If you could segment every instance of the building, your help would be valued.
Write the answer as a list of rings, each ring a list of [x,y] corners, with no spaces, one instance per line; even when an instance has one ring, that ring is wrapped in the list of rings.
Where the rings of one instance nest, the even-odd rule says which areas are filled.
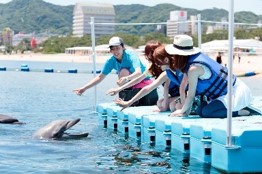
[[[24,33],[17,33],[19,34],[15,34],[13,37],[13,46],[18,46],[19,44],[20,43],[25,39],[31,40],[34,35],[33,33],[26,34]]]
[[[164,33],[162,34],[166,35],[166,28],[167,28],[165,24],[159,24],[156,26],[156,30],[154,30],[158,33]]]
[[[171,11],[170,14],[170,18],[167,22],[167,36],[172,38],[173,37],[178,34],[187,34],[189,31],[189,24],[187,20],[187,11]]]
[[[2,44],[8,47],[11,46],[12,46],[13,42],[14,31],[7,27],[6,29],[5,27],[1,33],[2,37]]]
[[[91,24],[90,26],[91,17],[94,17],[95,22],[95,32],[96,36],[107,35],[113,34],[115,31],[114,25],[108,25],[96,24],[97,23],[114,23],[115,21],[115,12],[114,8],[112,4],[100,3],[91,3],[88,2],[84,3],[76,3],[73,13],[73,27],[72,31],[74,36],[81,37],[87,34],[91,34]]]
[[[197,35],[198,29],[198,22],[197,24],[198,21],[197,16],[190,16],[189,31],[189,33],[190,31],[192,36]]]

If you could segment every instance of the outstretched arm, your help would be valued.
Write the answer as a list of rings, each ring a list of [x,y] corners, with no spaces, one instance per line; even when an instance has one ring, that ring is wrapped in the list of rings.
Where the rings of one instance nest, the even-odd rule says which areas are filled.
[[[123,77],[120,78],[117,82],[118,85],[121,86],[122,86],[129,81],[135,79],[135,78],[141,76],[139,75],[143,75],[142,74],[140,67],[138,68],[136,68],[134,72],[131,74],[127,76]]]
[[[188,77],[186,73],[184,73],[183,76],[183,78],[181,82],[179,90],[181,102],[182,105],[184,105],[186,96],[186,90],[185,92],[186,88],[186,87],[188,84]]]
[[[139,91],[133,98],[128,101],[124,101],[121,99],[117,99],[115,102],[119,105],[123,107],[122,110],[130,106],[135,102],[151,92],[153,90],[163,83],[168,79],[166,75],[166,71],[162,72],[160,76],[149,85],[146,86]]]
[[[189,114],[193,101],[195,96],[198,80],[199,76],[203,75],[204,73],[204,69],[202,67],[193,65],[193,66],[190,67],[188,74],[188,90],[186,98],[184,103],[182,109],[177,110],[173,112],[170,116],[185,116]]]
[[[109,90],[108,90],[107,94],[111,95],[111,96],[115,95],[121,91],[125,89],[133,86],[142,81],[146,76],[145,74],[141,74],[141,75],[125,84],[124,85],[117,88],[113,88]],[[128,78],[127,80],[129,80]]]
[[[74,89],[73,92],[74,92],[78,95],[82,95],[86,90],[96,85],[102,81],[102,80],[107,76],[101,73],[99,75],[94,78],[89,82],[85,85],[84,86],[77,89]]]
[[[162,103],[158,106],[160,111],[164,111],[168,110],[169,106],[169,89],[170,81],[168,78],[165,82],[164,87],[163,102],[160,102]]]

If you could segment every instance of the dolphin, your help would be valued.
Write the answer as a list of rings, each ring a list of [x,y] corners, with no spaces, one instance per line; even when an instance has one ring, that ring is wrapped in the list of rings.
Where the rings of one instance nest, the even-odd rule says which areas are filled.
[[[43,139],[64,139],[62,138],[69,139],[80,138],[87,137],[89,133],[84,133],[74,134],[70,134],[66,132],[65,131],[69,129],[75,125],[80,121],[79,117],[78,119],[70,120],[57,120],[53,121],[36,131],[33,136],[34,138]]]
[[[6,115],[0,114],[0,123],[5,124],[25,124],[21,122],[19,122],[19,120],[13,117]]]

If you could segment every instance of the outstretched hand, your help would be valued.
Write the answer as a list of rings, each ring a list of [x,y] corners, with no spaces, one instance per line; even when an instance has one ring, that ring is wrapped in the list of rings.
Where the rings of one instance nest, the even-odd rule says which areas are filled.
[[[126,83],[127,83],[126,77],[122,77],[117,81],[117,85],[121,86],[125,84]]]
[[[131,103],[127,101],[122,100],[121,98],[117,98],[119,99],[115,99],[115,103],[120,106],[122,107],[121,111],[130,106],[131,106]]]
[[[117,94],[118,92],[119,94],[119,90],[116,89],[118,88],[111,88],[113,89],[109,89],[106,94],[107,95],[108,95],[112,96]]]
[[[74,92],[78,95],[81,96],[84,92],[85,90],[81,88],[77,88],[79,89],[74,89],[73,92]]]

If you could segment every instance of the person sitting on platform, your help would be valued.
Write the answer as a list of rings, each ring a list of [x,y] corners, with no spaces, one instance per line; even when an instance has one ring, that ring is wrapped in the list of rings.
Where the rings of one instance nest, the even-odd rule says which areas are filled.
[[[173,43],[155,50],[154,54],[155,62],[163,68],[161,69],[167,69],[174,71],[178,69],[184,73],[183,80],[188,81],[188,91],[182,109],[175,110],[170,116],[185,116],[189,115],[190,111],[195,95],[204,95],[208,101],[202,103],[197,112],[200,117],[207,118],[223,118],[227,117],[228,95],[227,87],[228,81],[228,72],[227,68],[223,66],[200,51],[200,49],[193,47],[193,38],[187,35],[175,35]],[[249,115],[250,111],[242,109],[249,105],[252,99],[252,95],[250,90],[240,79],[233,75],[232,78],[232,104],[233,116]]]
[[[110,51],[113,55],[109,57],[109,58],[105,63],[100,74],[94,78],[89,82],[85,85],[77,89],[72,90],[78,95],[81,95],[88,89],[98,84],[114,69],[118,72],[118,78],[117,85],[121,86],[142,74],[145,70],[145,65],[141,61],[136,53],[132,51],[125,49],[123,40],[119,37],[114,36],[109,41],[109,45]],[[119,97],[124,100],[128,100],[134,96],[142,88],[152,83],[152,80],[148,78],[144,78],[141,82],[133,86],[129,89],[124,90],[119,93]],[[154,105],[157,103],[158,97],[157,90],[154,90],[136,103],[136,106],[143,106]]]
[[[184,73],[182,83],[181,81],[181,86],[187,86],[182,84],[188,84],[188,89],[186,93],[180,88],[180,96],[186,95],[186,97],[181,97],[182,108],[179,108],[170,114],[170,116],[186,116],[190,114],[193,101],[197,95],[205,96],[205,98],[209,101],[201,103],[197,110],[197,114],[201,117],[206,118],[223,118],[227,117],[228,95],[227,91],[228,75],[227,68],[222,66],[214,60],[205,55],[198,49],[193,47],[193,39],[187,35],[175,35],[173,44],[165,46],[159,46],[154,52],[153,56],[156,64],[160,66],[162,70],[165,70],[175,74],[179,70]],[[248,110],[242,109],[249,105],[252,99],[252,95],[250,89],[239,79],[234,74],[232,77],[232,82],[233,116],[249,115],[250,113]],[[123,101],[119,98],[116,102],[123,107],[123,109],[129,106],[143,95],[142,90],[129,101]],[[168,76],[172,82],[172,76]],[[153,83],[144,89],[143,90],[153,85]]]
[[[117,88],[110,89],[107,94],[114,95],[115,95],[119,92],[136,84],[142,81],[144,78],[149,77],[154,77],[156,80],[163,72],[160,67],[159,67],[154,63],[153,54],[154,51],[157,47],[162,45],[161,43],[157,41],[152,40],[148,42],[147,43],[145,47],[145,58],[148,60],[149,64],[148,64],[145,72],[141,75],[125,84],[124,85]],[[158,100],[157,105],[159,109],[159,111],[165,111],[169,110],[173,111],[175,110],[176,100],[178,99],[179,95],[179,89],[180,83],[183,77],[183,73],[178,73],[176,82],[170,81],[166,76],[162,75],[161,78],[164,79],[159,82],[159,83],[164,82],[163,87],[164,85],[164,90],[163,94],[164,98]]]

